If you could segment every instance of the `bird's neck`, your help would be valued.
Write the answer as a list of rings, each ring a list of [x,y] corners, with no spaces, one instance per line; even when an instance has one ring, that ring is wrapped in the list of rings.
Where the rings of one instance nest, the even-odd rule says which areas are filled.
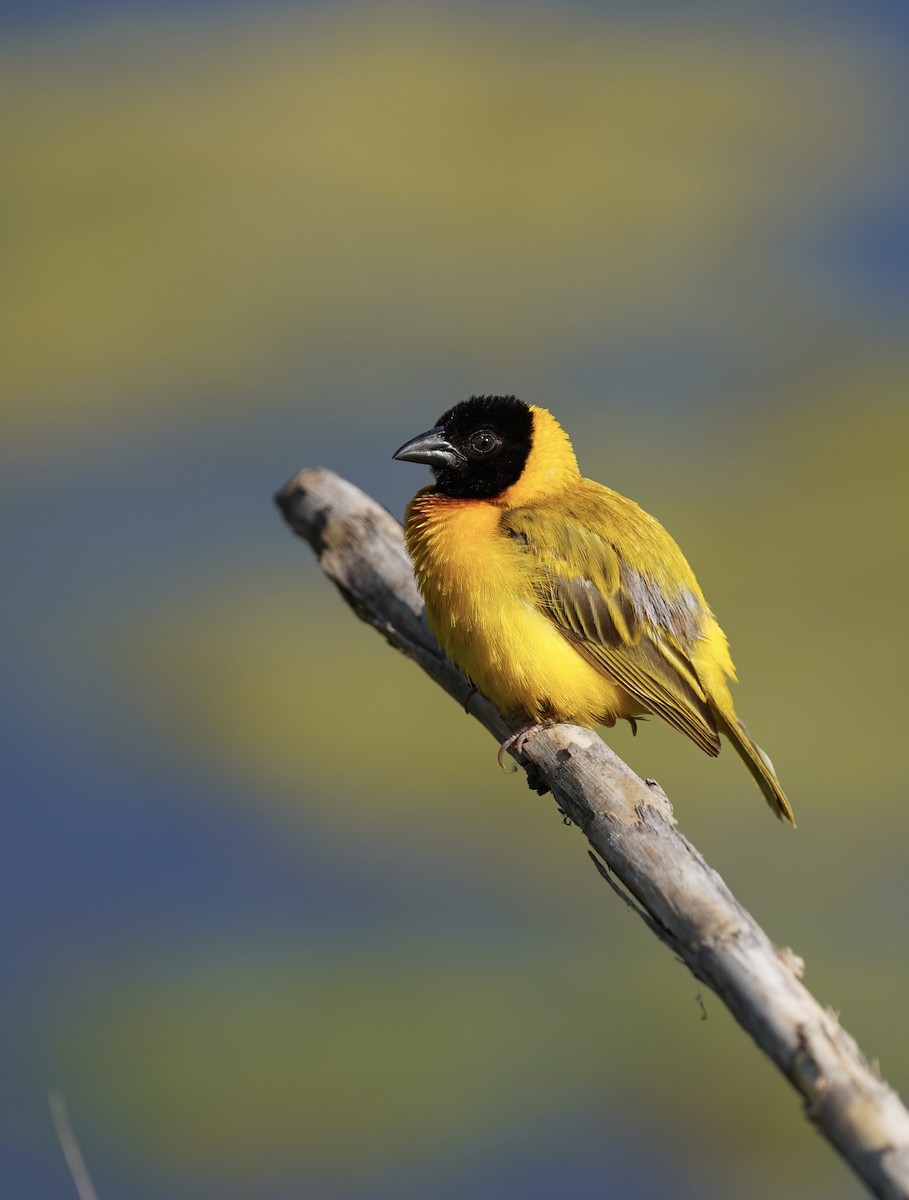
[[[526,463],[519,479],[496,497],[494,502],[504,507],[518,507],[555,498],[575,483],[580,477],[577,461],[569,438],[557,421],[548,410],[530,405],[533,417],[532,444]]]

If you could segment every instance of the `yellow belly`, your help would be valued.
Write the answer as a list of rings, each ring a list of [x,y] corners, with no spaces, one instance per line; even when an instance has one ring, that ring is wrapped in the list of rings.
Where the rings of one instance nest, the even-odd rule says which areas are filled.
[[[446,655],[506,714],[523,712],[535,719],[550,717],[583,725],[609,724],[619,717],[641,714],[642,708],[624,690],[584,660],[534,603],[532,564],[514,543],[500,532],[501,509],[491,503],[455,501],[433,494],[418,496],[409,509],[406,532],[418,582],[425,601],[428,622]]]

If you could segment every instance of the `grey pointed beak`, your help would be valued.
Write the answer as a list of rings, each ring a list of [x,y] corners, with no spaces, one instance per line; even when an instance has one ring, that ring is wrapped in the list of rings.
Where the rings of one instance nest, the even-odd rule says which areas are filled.
[[[397,460],[426,464],[432,467],[444,466],[453,467],[466,460],[447,440],[441,427],[436,427],[409,440],[394,453],[393,458]]]

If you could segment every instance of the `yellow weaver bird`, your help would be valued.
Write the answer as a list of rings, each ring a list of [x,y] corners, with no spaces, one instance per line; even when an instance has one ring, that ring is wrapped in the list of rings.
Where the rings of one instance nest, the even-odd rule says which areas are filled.
[[[581,476],[571,443],[553,415],[512,396],[475,396],[446,411],[432,429],[408,441],[393,458],[430,465],[437,483],[418,492],[406,511],[405,534],[430,626],[445,653],[502,712],[528,719],[502,747],[520,750],[534,731],[556,722],[612,726],[617,721],[655,713],[713,757],[720,752],[720,732],[732,742],[777,815],[794,824],[793,812],[769,760],[737,718],[727,682],[736,678],[726,639],[678,545],[656,520],[628,498]]]

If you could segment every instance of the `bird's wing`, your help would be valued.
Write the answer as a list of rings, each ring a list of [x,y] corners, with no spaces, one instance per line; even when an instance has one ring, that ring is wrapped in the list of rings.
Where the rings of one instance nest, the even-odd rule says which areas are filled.
[[[616,682],[645,708],[678,729],[712,757],[719,753],[720,744],[713,712],[689,656],[706,611],[700,596],[680,583],[674,595],[626,563],[608,535],[597,530],[577,512],[544,508],[514,508],[503,513],[502,529],[534,562],[534,586],[539,607],[590,663]]]

